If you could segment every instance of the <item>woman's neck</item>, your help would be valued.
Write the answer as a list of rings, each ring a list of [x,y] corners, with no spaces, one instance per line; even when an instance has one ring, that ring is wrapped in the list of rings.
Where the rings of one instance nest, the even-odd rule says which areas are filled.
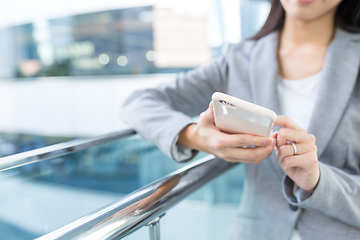
[[[334,20],[335,10],[319,18],[309,21],[304,21],[286,16],[284,26],[281,32],[280,41],[281,47],[294,47],[302,45],[309,45],[307,44],[316,45],[329,45],[333,38],[335,26],[334,25]]]
[[[301,79],[312,75],[318,72],[322,69],[327,50],[335,32],[334,19],[334,13],[329,13],[319,18],[309,21],[303,21],[289,17],[285,17],[285,23],[280,35],[278,47],[278,66],[279,75],[287,79]]]

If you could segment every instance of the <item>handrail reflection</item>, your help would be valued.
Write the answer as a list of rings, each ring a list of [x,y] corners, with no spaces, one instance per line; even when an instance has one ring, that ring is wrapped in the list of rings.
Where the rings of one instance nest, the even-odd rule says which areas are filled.
[[[128,129],[121,131],[99,136],[86,139],[82,139],[56,144],[49,146],[33,150],[4,157],[0,158],[0,172],[11,169],[37,162],[61,156],[94,146],[102,144],[108,142],[135,134],[135,131],[131,129]]]
[[[77,220],[61,228],[39,238],[37,240],[60,239],[81,239],[85,240],[94,239],[120,239],[125,237],[134,232],[165,212],[184,199],[193,192],[224,172],[236,165],[213,156],[208,156],[189,165],[128,195],[122,199],[103,208],[95,212]]]

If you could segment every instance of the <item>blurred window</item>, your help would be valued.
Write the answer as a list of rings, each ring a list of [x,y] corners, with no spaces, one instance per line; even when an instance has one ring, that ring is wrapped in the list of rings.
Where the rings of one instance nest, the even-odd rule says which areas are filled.
[[[265,20],[269,9],[269,2],[265,0],[206,0],[209,4],[201,11],[194,7],[180,8],[180,3],[171,7],[148,6],[119,9],[95,12],[52,19],[38,19],[31,23],[0,30],[0,70],[0,78],[19,78],[45,76],[78,76],[132,74],[171,73],[187,70],[205,63],[219,55],[222,45],[227,42],[237,42],[254,34],[261,26]]]

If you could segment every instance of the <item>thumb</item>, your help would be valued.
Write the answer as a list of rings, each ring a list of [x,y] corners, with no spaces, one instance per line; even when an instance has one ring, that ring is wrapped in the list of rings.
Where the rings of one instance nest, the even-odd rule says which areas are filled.
[[[213,102],[211,101],[210,100],[209,107],[209,108],[211,112],[211,120],[214,125],[215,125],[214,112]]]
[[[211,125],[215,125],[214,120],[213,105],[211,101],[208,108],[208,109],[200,114],[199,119],[199,123],[207,124]]]

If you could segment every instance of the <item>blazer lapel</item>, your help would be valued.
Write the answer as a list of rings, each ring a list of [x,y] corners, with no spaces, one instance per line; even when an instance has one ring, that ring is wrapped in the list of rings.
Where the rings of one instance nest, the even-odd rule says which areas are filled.
[[[278,37],[278,32],[274,32],[259,40],[251,53],[249,65],[249,76],[251,87],[251,91],[252,99],[254,103],[272,110],[279,116],[281,113],[279,97],[277,89],[278,73],[277,55]],[[280,182],[284,174],[277,160],[275,152],[273,154],[269,157],[269,161],[263,164],[271,164],[276,171]],[[281,128],[274,125],[274,131],[278,130]]]
[[[259,40],[252,52],[250,58],[249,71],[249,75],[251,87],[251,92],[253,101],[257,104],[272,110],[277,114],[281,114],[280,110],[280,104],[277,89],[278,73],[277,54],[278,36],[278,32],[274,32]]]
[[[329,47],[323,67],[323,79],[321,80],[319,94],[317,98],[309,127],[308,132],[314,134],[317,139],[318,155],[319,158],[324,151],[336,129],[343,114],[355,85],[359,70],[360,56],[360,45],[351,40],[355,37],[360,38],[357,36],[346,32],[342,30],[338,29],[335,37]]]

